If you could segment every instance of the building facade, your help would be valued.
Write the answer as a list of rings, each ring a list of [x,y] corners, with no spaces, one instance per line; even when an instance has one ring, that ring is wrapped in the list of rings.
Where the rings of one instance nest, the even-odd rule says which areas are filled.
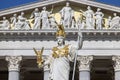
[[[36,56],[34,52],[33,48],[35,48],[39,50],[43,47],[45,47],[43,55],[43,58],[46,59],[52,52],[52,48],[57,45],[56,36],[55,34],[57,29],[57,25],[60,24],[64,25],[65,30],[66,34],[65,43],[67,44],[78,45],[77,40],[79,28],[82,34],[83,43],[81,49],[77,50],[77,56],[76,61],[77,59],[75,70],[75,79],[73,80],[120,80],[120,24],[120,16],[119,18],[120,8],[118,7],[117,7],[96,2],[89,0],[46,0],[48,1],[39,2],[22,6],[1,11],[0,12],[0,46],[0,80],[48,80],[50,72],[50,70],[49,66],[45,66],[42,68],[38,68],[37,63]],[[74,62],[71,62],[70,65],[71,69],[70,70],[70,80],[72,80],[74,67]]]

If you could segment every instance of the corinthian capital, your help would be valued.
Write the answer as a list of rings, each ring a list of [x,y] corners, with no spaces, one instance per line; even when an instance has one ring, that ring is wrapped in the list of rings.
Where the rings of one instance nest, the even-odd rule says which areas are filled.
[[[116,71],[120,70],[120,56],[113,56],[112,59],[115,63],[114,66],[115,71]]]
[[[89,72],[90,68],[90,64],[93,59],[93,56],[80,56],[78,57],[79,65],[79,69],[80,71],[84,70],[88,70]]]
[[[8,60],[8,67],[9,71],[19,71],[19,66],[20,62],[22,59],[22,57],[20,56],[7,56],[6,59],[7,62]]]

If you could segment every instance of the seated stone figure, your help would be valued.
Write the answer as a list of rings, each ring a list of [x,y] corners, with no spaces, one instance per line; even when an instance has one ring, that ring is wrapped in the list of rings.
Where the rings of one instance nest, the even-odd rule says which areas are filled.
[[[110,25],[110,29],[120,29],[120,17],[116,15],[118,14],[114,13],[113,16],[114,16],[111,21]]]
[[[10,27],[10,25],[9,21],[5,18],[7,17],[3,17],[3,19],[4,20],[0,21],[0,29],[9,29]]]
[[[57,23],[54,17],[55,16],[51,16],[49,20],[50,24],[50,27],[54,29],[57,28]]]
[[[20,12],[22,13],[18,16],[18,21],[15,26],[15,29],[19,29],[24,30],[25,29],[26,30],[30,29],[29,22],[27,19],[27,18],[24,17],[24,12]]]

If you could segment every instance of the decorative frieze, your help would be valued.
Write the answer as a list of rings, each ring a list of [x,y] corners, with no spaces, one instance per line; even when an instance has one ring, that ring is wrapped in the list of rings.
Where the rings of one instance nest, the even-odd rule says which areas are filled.
[[[78,57],[79,65],[79,71],[88,70],[89,72],[90,68],[90,64],[93,59],[93,56],[80,56]]]
[[[8,67],[9,71],[19,71],[20,63],[20,62],[22,59],[22,57],[20,56],[7,56],[6,59],[7,62],[8,60]]]

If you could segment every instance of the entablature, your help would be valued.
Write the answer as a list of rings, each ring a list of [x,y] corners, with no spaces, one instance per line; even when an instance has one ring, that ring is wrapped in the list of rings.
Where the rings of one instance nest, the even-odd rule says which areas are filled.
[[[3,41],[10,41],[8,40],[13,41],[17,41],[15,40],[20,41],[28,41],[26,40],[31,41],[39,41],[43,40],[47,41],[46,40],[48,41],[53,40],[53,42],[56,38],[55,36],[56,30],[50,29],[43,29],[41,30],[1,30],[0,33],[0,40]],[[120,40],[120,30],[92,30],[82,29],[81,31],[83,36],[83,40]],[[66,39],[67,40],[71,40],[76,41],[77,39],[78,29],[66,29],[65,31],[67,36]]]

